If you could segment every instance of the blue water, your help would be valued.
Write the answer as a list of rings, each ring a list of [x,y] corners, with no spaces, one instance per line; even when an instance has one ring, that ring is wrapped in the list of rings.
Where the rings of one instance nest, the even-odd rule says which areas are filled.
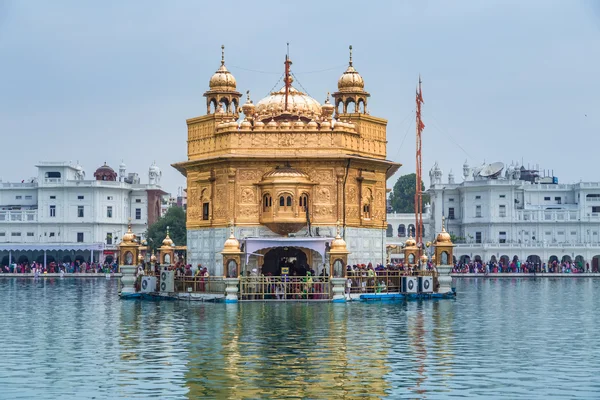
[[[288,398],[439,398],[462,397],[499,398],[600,398],[600,282],[592,279],[463,279],[457,283],[458,297],[454,300],[423,301],[394,304],[359,304],[252,303],[236,305],[202,303],[121,301],[117,298],[117,281],[102,279],[46,279],[0,278],[0,398],[17,399],[217,398],[221,399]]]

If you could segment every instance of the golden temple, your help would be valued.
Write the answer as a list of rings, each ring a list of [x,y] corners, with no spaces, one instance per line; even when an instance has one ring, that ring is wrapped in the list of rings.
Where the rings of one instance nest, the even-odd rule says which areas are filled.
[[[221,250],[230,233],[229,227],[233,222],[235,237],[239,239],[245,271],[262,268],[261,272],[279,275],[276,264],[284,260],[303,263],[319,272],[325,263],[329,246],[336,234],[336,225],[339,220],[343,239],[347,242],[349,263],[385,263],[386,195],[386,181],[401,165],[386,159],[386,119],[370,115],[367,105],[370,94],[365,91],[365,81],[353,66],[351,45],[349,65],[338,81],[338,86],[331,103],[328,92],[323,104],[294,87],[290,57],[285,57],[283,87],[254,104],[248,92],[244,104],[235,78],[227,68],[223,50],[220,66],[209,81],[209,90],[205,92],[207,110],[205,115],[188,119],[188,160],[173,165],[187,178],[187,227],[188,231],[187,250],[188,260],[195,267],[199,264],[209,269],[211,275],[222,276],[228,274],[223,267]]]

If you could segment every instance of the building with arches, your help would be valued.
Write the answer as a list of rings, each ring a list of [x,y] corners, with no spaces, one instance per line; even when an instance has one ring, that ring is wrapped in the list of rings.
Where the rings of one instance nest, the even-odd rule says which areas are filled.
[[[590,270],[598,269],[600,258],[600,182],[583,182],[559,185],[557,177],[540,174],[538,170],[512,164],[505,166],[501,163],[471,167],[466,161],[463,168],[463,182],[456,182],[452,173],[448,174],[448,179],[444,179],[441,167],[436,163],[430,172],[431,181],[428,191],[431,202],[431,211],[429,221],[430,233],[440,229],[442,217],[446,218],[447,231],[455,237],[454,254],[460,262],[481,259],[484,263],[491,260],[502,261],[517,259],[537,263],[571,261],[583,266],[589,263]]]
[[[256,103],[251,100],[249,92],[244,103],[236,80],[228,69],[222,52],[220,66],[209,81],[209,90],[205,92],[207,115],[188,119],[187,160],[173,165],[187,178],[187,257],[194,267],[200,264],[209,269],[211,275],[224,276],[221,251],[228,237],[230,224],[234,226],[234,235],[241,242],[243,273],[257,268],[279,276],[282,263],[303,264],[319,272],[326,263],[328,247],[335,235],[338,221],[349,251],[348,262],[383,262],[385,258],[386,210],[386,181],[401,165],[386,159],[386,120],[370,115],[367,104],[370,94],[364,90],[365,82],[354,66],[351,52],[348,66],[339,79],[331,104],[329,92],[322,104],[293,85],[292,61],[286,56],[284,64],[285,71],[282,86]]]
[[[39,162],[37,166],[37,176],[19,183],[0,182],[0,266],[15,262],[49,262],[98,261],[114,259],[117,255],[117,245],[127,230],[128,222],[130,218],[133,231],[140,237],[161,214],[161,199],[165,193],[160,186],[160,170],[154,163],[148,170],[149,183],[141,183],[137,173],[126,174],[126,165],[121,163],[118,173],[105,163],[94,171],[91,179],[87,179],[83,167],[69,162]]]

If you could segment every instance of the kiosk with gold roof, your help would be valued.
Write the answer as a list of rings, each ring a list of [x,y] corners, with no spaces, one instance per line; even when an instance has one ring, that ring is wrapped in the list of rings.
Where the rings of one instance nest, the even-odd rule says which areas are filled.
[[[169,234],[169,227],[167,226],[166,236],[162,242],[162,244],[159,250],[159,262],[161,266],[169,266],[173,264],[174,256],[174,243]]]
[[[129,221],[128,230],[123,237],[121,242],[119,245],[119,254],[120,270],[122,274],[121,281],[121,288],[120,295],[123,296],[135,294],[135,275],[139,254],[139,244],[135,241],[136,237],[131,228],[131,221]]]
[[[434,244],[435,250],[434,258],[438,274],[438,279],[439,286],[437,290],[438,294],[445,294],[452,293],[452,278],[450,274],[453,262],[453,249],[454,245],[452,242],[450,234],[445,230],[445,218],[442,216],[442,230],[437,236]]]

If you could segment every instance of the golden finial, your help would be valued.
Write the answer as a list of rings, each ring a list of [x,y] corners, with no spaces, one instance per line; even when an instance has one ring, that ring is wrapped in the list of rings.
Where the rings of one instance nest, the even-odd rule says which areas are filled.
[[[352,45],[350,45],[349,48],[349,66],[352,66],[353,63],[352,58]]]
[[[445,232],[445,216],[442,216],[442,232]]]
[[[341,226],[340,228],[341,224],[339,220],[336,223],[336,234],[338,237],[341,236]]]
[[[166,233],[168,237],[169,235],[169,226],[166,227]]]
[[[246,92],[247,98],[247,102],[251,104],[252,104],[252,100],[250,98],[250,90],[247,90]]]
[[[234,237],[234,221],[233,219],[229,221],[230,229],[230,236],[233,237]]]
[[[221,61],[221,65],[224,65],[225,61],[224,63],[224,47],[225,49],[224,45],[221,45],[222,55]]]
[[[330,92],[327,92],[326,101],[325,99],[325,104],[329,104],[330,102]]]

